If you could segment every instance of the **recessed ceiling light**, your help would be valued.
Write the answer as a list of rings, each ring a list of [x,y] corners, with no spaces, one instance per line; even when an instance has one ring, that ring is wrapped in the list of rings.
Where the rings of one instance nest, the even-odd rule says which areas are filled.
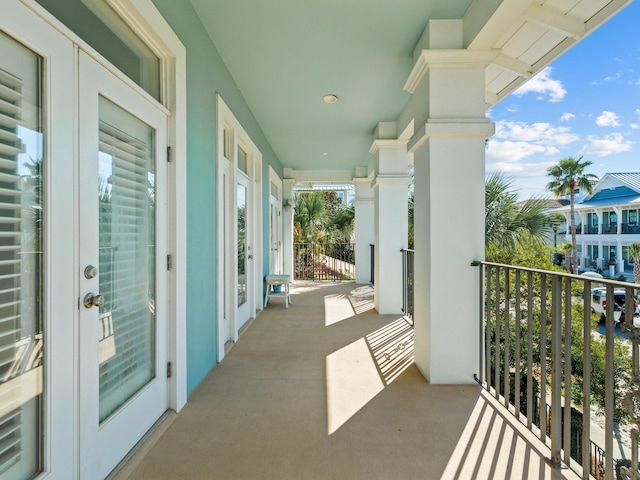
[[[338,97],[334,94],[327,94],[322,97],[322,98],[325,103],[332,104],[337,103],[338,99]]]
[[[323,156],[327,156],[328,154],[328,152],[323,152],[322,154]]]

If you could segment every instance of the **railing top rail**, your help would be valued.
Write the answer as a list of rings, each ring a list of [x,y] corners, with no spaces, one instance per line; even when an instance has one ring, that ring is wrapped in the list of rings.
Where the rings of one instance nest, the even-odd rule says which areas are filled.
[[[470,265],[475,266],[483,265],[513,269],[515,269],[528,272],[550,274],[556,275],[561,277],[584,281],[588,281],[591,283],[598,283],[620,287],[640,289],[640,284],[602,278],[602,279],[587,277],[581,275],[577,275],[566,272],[562,272],[538,269],[527,267],[483,261],[475,261]]]
[[[410,252],[414,253],[414,250],[410,249],[400,249],[401,252]]]

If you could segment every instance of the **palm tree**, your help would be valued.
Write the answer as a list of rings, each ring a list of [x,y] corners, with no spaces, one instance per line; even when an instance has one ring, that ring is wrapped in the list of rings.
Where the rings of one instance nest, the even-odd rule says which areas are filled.
[[[546,210],[546,206],[543,200],[534,198],[519,204],[516,192],[510,191],[512,179],[500,173],[494,173],[485,181],[485,233],[487,257],[501,257],[493,260],[507,261],[512,257],[518,246],[531,241],[542,243],[548,238],[551,224],[550,215]]]
[[[640,284],[640,243],[631,243],[627,248],[627,256],[630,261],[633,261],[634,265],[633,273],[634,275],[634,283]]]
[[[585,168],[593,163],[585,160],[581,162],[582,157],[575,159],[570,157],[559,160],[558,164],[547,169],[547,173],[552,179],[547,185],[547,189],[552,192],[558,197],[569,194],[570,200],[570,226],[572,250],[570,261],[571,269],[574,273],[578,273],[577,248],[575,222],[575,212],[574,208],[575,198],[575,189],[578,188],[585,190],[589,194],[593,192],[592,180],[597,180],[597,176],[590,173],[584,173]]]

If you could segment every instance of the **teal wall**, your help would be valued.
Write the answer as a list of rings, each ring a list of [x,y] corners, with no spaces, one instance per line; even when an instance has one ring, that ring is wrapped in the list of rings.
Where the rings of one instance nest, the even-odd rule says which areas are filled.
[[[264,273],[268,268],[268,165],[271,164],[277,173],[282,177],[282,168],[242,95],[191,6],[188,2],[171,0],[152,0],[185,46],[187,55],[187,327],[187,387],[190,394],[217,361],[217,327],[216,320],[217,304],[211,301],[217,291],[216,270],[216,117],[215,94],[219,93],[263,155],[263,199]]]

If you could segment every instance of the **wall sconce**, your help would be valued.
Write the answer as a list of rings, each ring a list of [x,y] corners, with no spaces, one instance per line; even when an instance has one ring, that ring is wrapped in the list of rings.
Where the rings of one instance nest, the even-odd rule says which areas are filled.
[[[285,199],[284,203],[283,204],[283,209],[286,211],[290,211],[292,207],[292,205],[289,199]]]

